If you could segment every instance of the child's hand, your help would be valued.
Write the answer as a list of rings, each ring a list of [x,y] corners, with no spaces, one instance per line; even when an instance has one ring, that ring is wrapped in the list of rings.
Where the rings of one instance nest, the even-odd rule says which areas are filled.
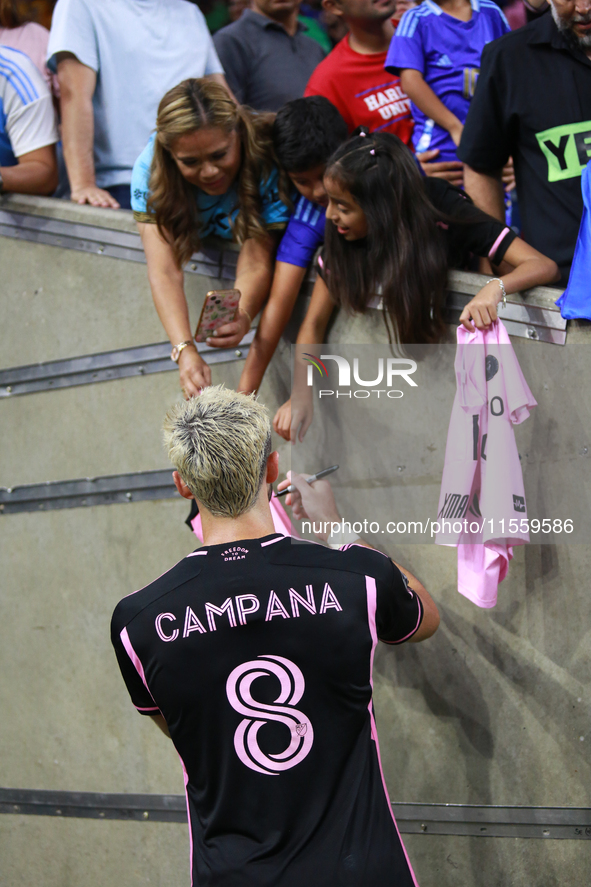
[[[288,442],[290,439],[291,413],[291,399],[288,399],[277,411],[273,420],[273,428],[277,434],[278,434]]]
[[[297,441],[302,442],[305,435],[313,419],[313,404],[311,400],[298,398],[298,402],[295,408],[292,409],[291,399],[285,402],[277,411],[273,420],[273,427],[276,432],[287,441],[295,444]]]
[[[502,179],[505,191],[509,192],[515,188],[516,184],[513,159],[509,158],[502,171]]]
[[[474,332],[475,326],[481,331],[497,320],[497,306],[502,297],[501,291],[497,281],[492,281],[484,286],[464,308],[460,316],[459,320],[468,331]]]

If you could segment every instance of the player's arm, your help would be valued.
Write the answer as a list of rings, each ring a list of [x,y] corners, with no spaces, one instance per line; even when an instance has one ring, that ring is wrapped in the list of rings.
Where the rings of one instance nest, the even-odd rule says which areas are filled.
[[[292,508],[293,515],[296,520],[308,519],[316,526],[321,526],[321,532],[315,534],[324,542],[328,541],[334,527],[342,524],[342,519],[338,509],[330,483],[326,480],[318,480],[309,485],[304,476],[288,471],[288,477],[277,486],[280,491],[291,484],[297,487],[295,491],[287,494],[286,504]],[[409,570],[394,562],[407,579],[410,587],[420,600],[423,610],[423,616],[420,627],[408,641],[418,642],[426,639],[433,635],[439,626],[440,619],[437,606],[423,585]],[[377,550],[365,540],[359,537],[354,540],[354,544]]]
[[[407,94],[412,101],[427,117],[432,119],[440,126],[449,132],[456,146],[459,145],[463,126],[460,120],[445,106],[426,82],[421,71],[411,68],[405,68],[400,71],[401,89]]]
[[[276,349],[282,334],[288,322],[306,273],[306,268],[277,260],[269,300],[262,314],[255,337],[251,345],[237,390],[247,393],[255,392],[259,388],[268,365]]]
[[[424,640],[432,636],[436,631],[440,623],[440,618],[438,609],[435,603],[423,585],[408,569],[393,561],[403,575],[407,578],[409,586],[412,590],[420,599],[423,609],[423,616],[420,627],[411,637],[408,642],[416,643]],[[368,544],[360,540],[357,544]]]
[[[154,722],[165,735],[171,739],[167,724],[162,714],[158,714],[150,716]]]

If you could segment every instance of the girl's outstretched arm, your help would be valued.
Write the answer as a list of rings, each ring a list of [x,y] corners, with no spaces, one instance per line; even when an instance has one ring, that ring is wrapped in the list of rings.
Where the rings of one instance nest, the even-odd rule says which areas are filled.
[[[560,273],[556,263],[539,252],[518,237],[510,245],[505,254],[502,269],[509,268],[508,272],[501,276],[507,294],[526,290],[535,286],[553,283],[560,279]],[[502,298],[502,292],[498,282],[494,280],[485,285],[465,307],[460,316],[460,321],[468,331],[473,332],[475,328],[484,329],[497,319],[497,306]]]
[[[312,420],[313,409],[312,390],[306,384],[306,363],[295,360],[292,394],[295,408],[292,412],[292,398],[285,402],[278,410],[273,421],[273,426],[276,432],[285,439],[294,443],[298,440],[301,442]],[[324,343],[327,326],[335,306],[324,280],[318,275],[307,312],[298,334],[297,344],[312,346]]]
[[[264,310],[246,360],[237,390],[246,393],[255,392],[259,388],[268,365],[272,358],[287,323],[290,317],[307,270],[306,268],[284,262],[277,261],[269,300]]]

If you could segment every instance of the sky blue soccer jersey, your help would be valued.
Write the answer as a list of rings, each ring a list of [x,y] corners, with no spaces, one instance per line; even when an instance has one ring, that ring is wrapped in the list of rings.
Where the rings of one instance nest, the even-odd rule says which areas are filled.
[[[426,82],[446,107],[464,124],[478,76],[482,51],[485,45],[511,30],[499,6],[491,0],[471,0],[472,16],[467,23],[447,14],[432,0],[424,0],[419,5],[405,12],[393,38],[387,55],[385,67],[388,72],[397,73],[406,67],[420,71]],[[437,160],[457,160],[456,147],[449,133],[429,118],[411,102],[412,115],[415,121],[413,144],[417,152],[439,148],[440,154]]]
[[[195,195],[199,216],[199,236],[203,238],[214,235],[228,240],[233,240],[233,224],[236,220],[239,210],[237,185],[235,181],[223,195],[208,195],[194,185],[190,186]],[[149,212],[147,204],[150,193],[149,184],[155,139],[154,133],[134,164],[131,183],[131,207],[138,222],[155,222],[155,216]],[[290,217],[290,210],[281,200],[278,188],[278,169],[273,168],[268,178],[260,181],[260,213],[267,230],[281,230],[285,228]]]

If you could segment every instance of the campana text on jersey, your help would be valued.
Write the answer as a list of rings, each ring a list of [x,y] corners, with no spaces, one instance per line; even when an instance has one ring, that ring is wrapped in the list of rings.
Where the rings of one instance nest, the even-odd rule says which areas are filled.
[[[265,607],[265,621],[269,622],[275,618],[299,618],[303,609],[313,615],[324,615],[328,610],[342,611],[342,607],[329,584],[325,583],[323,591],[314,593],[313,585],[306,585],[305,596],[290,587],[288,591],[289,608],[284,604],[275,591],[271,590],[265,600],[258,596],[250,593],[229,597],[219,606],[207,602],[204,606],[204,616],[200,619],[191,606],[187,606],[182,616],[169,612],[159,613],[155,620],[155,628],[159,638],[165,642],[176,641],[179,637],[186,638],[194,632],[201,634],[218,630],[216,619],[223,619],[224,624],[233,628],[240,625],[246,625],[248,617]]]

